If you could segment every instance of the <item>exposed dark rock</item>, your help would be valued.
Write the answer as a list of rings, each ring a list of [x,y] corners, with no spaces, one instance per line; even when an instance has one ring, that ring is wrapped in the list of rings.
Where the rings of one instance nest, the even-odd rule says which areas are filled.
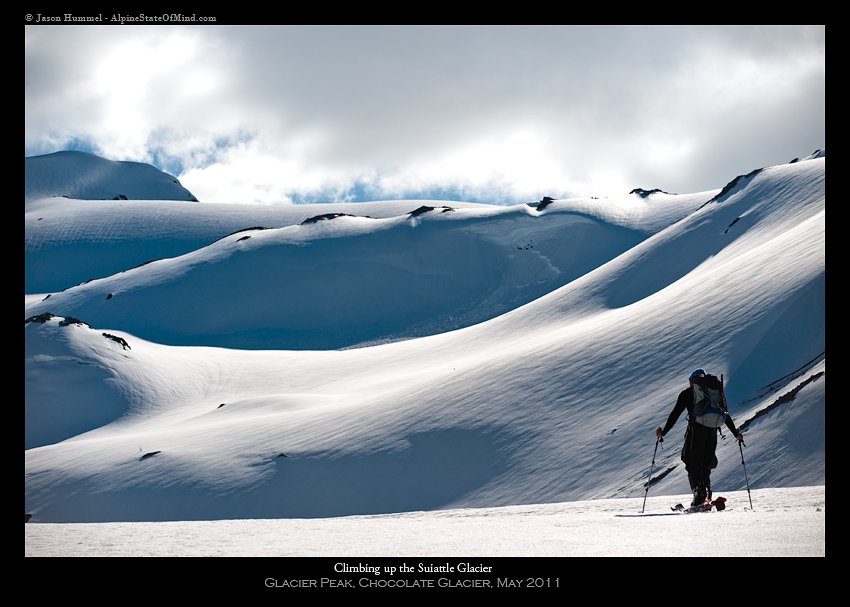
[[[548,196],[544,196],[540,201],[531,205],[536,207],[538,211],[545,209],[551,202],[554,202],[554,199]]]
[[[110,334],[104,332],[102,335],[107,338],[117,342],[117,343],[121,344],[124,349],[131,349],[128,343],[121,337]]]
[[[725,229],[724,234],[728,233],[729,229],[736,223],[740,220],[741,217],[737,217],[732,223],[730,223],[726,230]]]
[[[158,261],[161,259],[152,259],[154,260],[149,260],[138,265],[123,271],[125,272],[142,267],[151,263],[155,263],[153,262]]]
[[[705,204],[717,201],[728,193],[737,186],[741,179],[745,179],[753,177],[763,170],[762,168],[758,168],[745,175],[740,175],[736,177],[731,181],[714,197]]]
[[[675,466],[670,467],[666,470],[653,478],[651,478],[647,483],[643,483],[645,487],[648,483],[650,486],[654,484],[662,479],[671,473],[675,468],[676,470],[677,465],[673,465]]]
[[[225,238],[229,237],[242,232],[251,231],[256,231],[270,229],[262,226],[255,226],[253,227],[252,227],[241,229],[231,233],[224,237]]]
[[[49,312],[45,312],[28,318],[25,320],[25,324],[32,322],[44,323],[51,319],[55,317],[55,315]]]
[[[302,221],[300,225],[304,225],[316,223],[320,221],[336,219],[338,217],[359,217],[355,215],[344,213],[327,213],[308,218]],[[367,218],[371,218],[372,217],[364,216]]]
[[[821,149],[817,149],[809,158],[818,158],[822,151]],[[795,158],[789,162],[789,164],[793,164],[799,161],[799,158]]]
[[[32,322],[44,323],[51,319],[57,317],[54,314],[47,312],[26,318],[25,324]],[[77,324],[86,326],[90,328],[94,328],[89,324],[73,317],[68,316],[63,318],[58,325],[63,326],[68,326]]]
[[[408,214],[412,217],[416,217],[425,213],[438,209],[443,209],[442,211],[443,213],[455,210],[454,208],[447,206],[434,207],[425,205],[423,205]]]
[[[145,454],[141,457],[139,461],[141,461],[149,458],[157,454],[161,453],[162,452],[158,450],[158,451],[149,452]]]
[[[641,188],[634,188],[629,194],[636,194],[644,198],[656,193],[671,194],[658,189],[658,188],[650,190],[645,190]]]
[[[230,233],[220,238],[215,242],[217,242],[229,237],[243,232],[252,231],[257,231],[264,230],[272,228],[267,228],[263,226],[254,226],[252,227],[244,228]],[[246,236],[236,241],[243,240],[250,237]]]
[[[812,375],[794,388],[788,392],[780,396],[772,403],[763,409],[759,410],[755,415],[744,422],[738,427],[739,432],[743,432],[753,422],[758,418],[766,414],[781,405],[794,400],[798,392],[809,383],[816,380],[825,374],[821,371]]]
[[[59,326],[68,326],[76,324],[83,325],[93,329],[93,327],[89,324],[73,317],[65,317],[64,320],[60,321]]]

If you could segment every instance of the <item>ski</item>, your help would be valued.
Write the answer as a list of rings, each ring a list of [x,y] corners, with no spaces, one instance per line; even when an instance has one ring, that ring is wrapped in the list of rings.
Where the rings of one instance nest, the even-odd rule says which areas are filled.
[[[684,513],[705,512],[709,512],[713,510],[721,511],[725,509],[726,498],[720,497],[712,501],[707,500],[704,504],[698,506],[684,507],[681,503],[671,508],[671,510]]]

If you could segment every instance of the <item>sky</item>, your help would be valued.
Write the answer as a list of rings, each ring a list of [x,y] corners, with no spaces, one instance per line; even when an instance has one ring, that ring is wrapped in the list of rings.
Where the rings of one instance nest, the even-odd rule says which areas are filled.
[[[29,25],[25,27],[25,157],[76,148],[110,159],[147,162],[173,175],[202,202],[276,204],[403,199],[433,199],[509,204],[552,198],[625,195],[635,187],[687,194],[721,188],[737,175],[825,149],[825,26],[241,26],[127,25],[105,26]]]

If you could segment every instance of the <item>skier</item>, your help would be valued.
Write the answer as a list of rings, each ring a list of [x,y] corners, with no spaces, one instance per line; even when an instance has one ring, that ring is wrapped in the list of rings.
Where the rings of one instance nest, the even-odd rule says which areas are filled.
[[[689,417],[681,458],[685,464],[690,486],[693,493],[692,507],[699,507],[711,500],[710,471],[717,466],[718,461],[715,454],[717,439],[717,429],[705,426],[694,422],[693,410],[695,402],[693,384],[697,376],[706,374],[705,370],[700,368],[694,371],[689,378],[689,387],[681,392],[664,428],[657,428],[656,436],[661,439],[672,429],[682,412],[687,408]],[[728,413],[725,417],[725,424],[738,441],[743,441],[743,437],[734,424],[731,417]]]

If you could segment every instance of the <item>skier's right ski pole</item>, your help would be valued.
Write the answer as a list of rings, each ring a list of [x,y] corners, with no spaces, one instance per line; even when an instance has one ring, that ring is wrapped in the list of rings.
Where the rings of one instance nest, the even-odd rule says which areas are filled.
[[[741,453],[742,461],[742,465],[744,469],[746,485],[747,485],[748,496],[751,508],[751,510],[753,509],[750,491],[744,458],[743,453],[743,441],[739,441],[739,449]]]
[[[658,437],[656,441],[655,448],[653,456],[648,480],[646,484],[645,496],[641,513],[643,513],[645,508],[645,504],[651,479],[652,472],[654,467],[657,450],[659,443],[664,441],[662,437]]]

